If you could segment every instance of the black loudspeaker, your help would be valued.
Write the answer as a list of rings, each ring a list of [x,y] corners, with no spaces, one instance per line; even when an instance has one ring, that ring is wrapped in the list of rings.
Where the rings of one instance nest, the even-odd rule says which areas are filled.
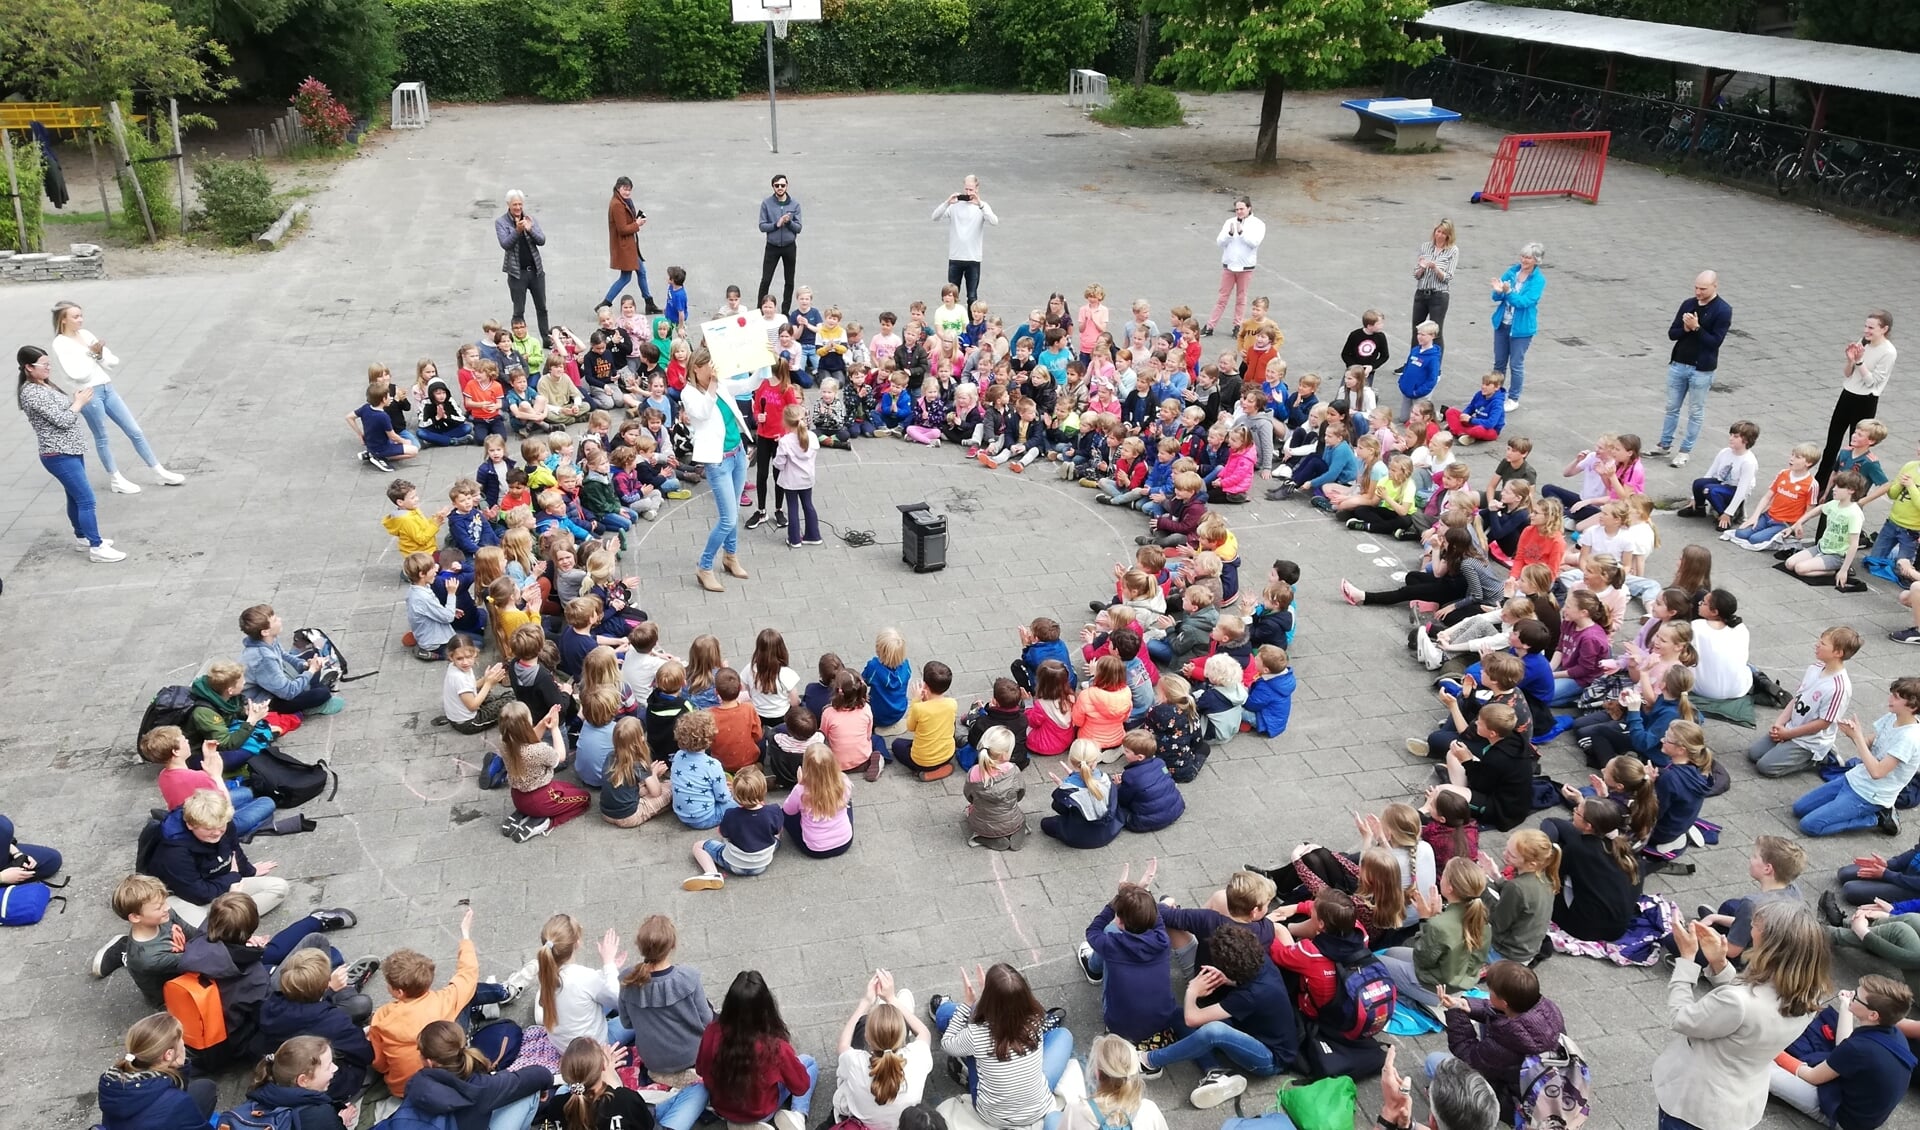
[[[946,564],[947,532],[947,520],[946,516],[933,514],[924,501],[908,504],[897,504],[897,508],[902,514],[903,561],[916,573],[928,573],[943,570]]]

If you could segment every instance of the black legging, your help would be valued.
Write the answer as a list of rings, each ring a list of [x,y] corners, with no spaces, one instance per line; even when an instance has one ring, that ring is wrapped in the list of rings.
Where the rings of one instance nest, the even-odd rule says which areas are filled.
[[[1607,762],[1617,755],[1633,752],[1625,725],[1603,710],[1583,715],[1572,724],[1571,730],[1577,744],[1582,750],[1589,768],[1597,771],[1604,768]]]
[[[756,435],[754,439],[754,453],[756,472],[756,512],[767,511],[767,492],[769,473],[779,440]],[[776,514],[783,512],[785,492],[779,487],[776,475],[772,508]]]
[[[1821,459],[1816,472],[1816,479],[1824,487],[1832,470],[1839,452],[1848,443],[1851,431],[1856,424],[1877,415],[1879,396],[1857,394],[1843,390],[1835,404],[1830,418],[1828,431]]]
[[[1414,297],[1412,323],[1416,331],[1421,322],[1430,320],[1443,330],[1450,297],[1447,291],[1427,289],[1417,289]],[[1443,334],[1436,332],[1435,345],[1443,345]],[[1417,345],[1416,338],[1410,338],[1410,348]]]
[[[1406,576],[1402,588],[1365,593],[1363,603],[1367,605],[1388,605],[1420,600],[1440,604],[1451,603],[1466,595],[1467,588],[1464,576],[1456,572],[1441,576],[1420,572],[1409,572]]]
[[[1347,512],[1348,521],[1359,520],[1363,523],[1366,532],[1377,534],[1391,534],[1409,527],[1412,522],[1408,515],[1398,513],[1386,507],[1368,504],[1355,507]]]
[[[783,313],[790,313],[795,284],[794,277],[797,249],[797,244],[790,242],[784,245],[767,244],[763,255],[763,271],[755,300],[768,294],[776,265],[783,267],[783,297],[781,307]]]

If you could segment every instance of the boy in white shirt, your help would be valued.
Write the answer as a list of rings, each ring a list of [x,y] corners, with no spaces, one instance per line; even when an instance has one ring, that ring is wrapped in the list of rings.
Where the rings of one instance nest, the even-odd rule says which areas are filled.
[[[1843,665],[1862,647],[1862,637],[1851,627],[1837,626],[1822,632],[1814,647],[1815,664],[1808,667],[1791,702],[1780,713],[1767,732],[1756,739],[1746,754],[1762,777],[1781,777],[1815,767],[1831,756],[1839,723],[1851,707],[1851,678]]]
[[[659,629],[654,621],[643,621],[633,626],[628,637],[629,649],[621,668],[622,683],[627,692],[643,704],[652,693],[657,672],[667,663],[680,661],[676,656],[658,647]]]
[[[1692,483],[1693,504],[1675,511],[1680,517],[1704,517],[1710,512],[1718,517],[1717,527],[1726,531],[1739,519],[1742,507],[1757,479],[1757,460],[1752,450],[1759,436],[1759,428],[1750,421],[1740,420],[1730,427],[1728,446],[1717,453],[1705,476]]]

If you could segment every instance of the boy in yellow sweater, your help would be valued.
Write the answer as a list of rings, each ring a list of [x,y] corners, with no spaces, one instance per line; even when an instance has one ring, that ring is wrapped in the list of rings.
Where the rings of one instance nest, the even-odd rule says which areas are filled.
[[[382,522],[384,529],[395,537],[401,559],[415,553],[434,553],[437,549],[438,532],[451,510],[451,506],[443,508],[430,517],[420,511],[417,487],[409,481],[402,479],[391,482],[386,493],[395,508]]]

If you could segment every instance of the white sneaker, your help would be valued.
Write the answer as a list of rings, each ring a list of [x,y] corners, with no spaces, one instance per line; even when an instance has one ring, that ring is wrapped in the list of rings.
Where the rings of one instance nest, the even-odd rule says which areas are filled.
[[[1190,1094],[1190,1100],[1195,1107],[1201,1109],[1210,1109],[1241,1095],[1246,1090],[1247,1082],[1245,1077],[1216,1070],[1208,1072]]]
[[[110,490],[114,493],[129,494],[136,494],[141,492],[141,487],[127,479],[122,475],[115,473],[110,476],[109,483]]]
[[[109,543],[104,542],[99,546],[89,548],[89,559],[94,562],[117,562],[125,559],[128,554],[115,548]]]
[[[74,546],[75,550],[83,553],[88,552],[94,547],[84,538],[76,538]],[[113,546],[112,539],[102,539],[101,546]]]
[[[152,470],[157,481],[164,485],[182,485],[185,481],[185,476],[171,471],[160,465],[153,465]]]
[[[1669,462],[1670,466],[1676,468],[1683,467],[1689,462],[1690,456],[1689,452],[1681,451],[1674,454]]]
[[[775,1130],[806,1130],[804,1118],[798,1112],[784,1108],[775,1112],[771,1119],[771,1123]]]
[[[897,1008],[905,1015],[913,1016],[916,999],[910,989],[896,988],[894,996],[894,1002]]]
[[[1519,408],[1521,403],[1519,399],[1515,398],[1509,398],[1505,404],[1505,410],[1510,412]]]

